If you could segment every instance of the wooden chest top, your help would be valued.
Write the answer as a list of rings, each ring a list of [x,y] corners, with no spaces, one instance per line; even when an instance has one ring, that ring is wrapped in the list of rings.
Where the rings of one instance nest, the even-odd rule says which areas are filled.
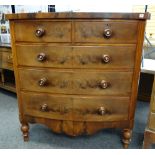
[[[66,18],[71,19],[81,19],[79,18],[88,19],[125,19],[132,20],[136,19],[145,20],[150,18],[150,14],[148,13],[113,13],[95,12],[63,12],[57,12],[55,13],[28,13],[12,14],[8,14],[7,13],[6,18],[10,20],[21,19],[53,19],[62,19]]]

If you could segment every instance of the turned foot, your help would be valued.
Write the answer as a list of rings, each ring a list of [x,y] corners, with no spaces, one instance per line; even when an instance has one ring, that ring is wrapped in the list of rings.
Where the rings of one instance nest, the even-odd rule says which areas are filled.
[[[23,137],[24,141],[28,141],[29,139],[29,125],[27,124],[22,124],[21,129],[21,130],[23,133]]]
[[[123,146],[125,149],[128,148],[129,144],[131,140],[132,130],[130,129],[124,129],[123,132],[123,139],[122,137]]]

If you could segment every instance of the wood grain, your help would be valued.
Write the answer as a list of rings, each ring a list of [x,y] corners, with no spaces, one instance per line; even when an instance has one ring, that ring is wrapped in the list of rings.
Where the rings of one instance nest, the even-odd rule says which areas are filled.
[[[22,127],[23,137],[27,139],[29,134],[28,123],[41,123],[47,126],[57,133],[65,133],[71,136],[75,136],[83,134],[92,134],[104,128],[123,128],[123,138],[124,148],[128,147],[134,122],[134,117],[140,67],[141,56],[146,20],[150,18],[150,13],[136,13],[132,14],[126,13],[73,13],[35,13],[7,15],[6,17],[10,20],[13,51],[13,60],[15,71],[19,109],[20,120]],[[42,56],[46,55],[46,60],[41,62],[37,60],[37,55],[43,52]],[[102,63],[103,55],[108,55],[111,60],[107,63]],[[40,37],[36,37],[36,30],[41,29],[39,32],[46,32]]]
[[[27,115],[45,118],[60,120],[81,121],[112,121],[127,120],[128,116],[128,112],[127,114],[128,109],[129,97],[111,97],[110,99],[107,97],[95,97],[87,96],[65,95],[57,95],[45,94],[31,93],[27,93],[23,92],[22,94],[24,109],[24,113]],[[101,115],[99,112],[99,107],[105,107],[106,111],[105,115]],[[47,106],[47,110],[42,112],[41,107],[43,105],[46,104]]]
[[[34,21],[32,22],[28,20],[28,21],[21,22],[19,21],[15,22],[15,28],[14,26],[15,36],[15,40],[17,41],[38,42],[71,42],[71,22],[62,22],[56,21],[58,22],[46,21]],[[35,31],[39,29],[40,28],[44,29],[45,33],[42,37],[36,37],[35,33],[37,32]]]
[[[19,71],[21,90],[26,90],[40,92],[58,93],[69,94],[79,94],[110,95],[130,95],[131,91],[132,73],[133,72],[120,72],[118,73],[117,71],[113,72],[103,71],[91,71],[77,70],[75,71],[71,70],[67,70],[37,69],[30,69],[20,68]],[[39,85],[39,81],[44,78],[48,79],[44,87]],[[101,86],[102,79],[109,83],[108,87],[104,89]]]
[[[143,20],[150,19],[150,13],[125,13],[119,12],[121,13],[115,12],[111,13],[97,12],[60,12],[61,13],[57,12],[53,13],[27,13],[11,14],[7,14],[5,15],[6,19],[12,20],[15,19],[48,19],[82,19],[89,19],[87,18],[96,19],[120,19],[135,20],[133,19]]]
[[[137,41],[137,29],[138,21],[131,22],[123,21],[119,22],[115,21],[116,22],[111,21],[99,22],[88,21],[84,21],[82,22],[75,22],[75,42],[87,42],[104,43],[136,43]],[[110,38],[105,38],[104,35],[104,30],[106,29],[110,29],[112,32],[112,34]],[[129,29],[131,30],[129,34]]]
[[[98,69],[102,68],[111,69],[115,69],[124,68],[129,69],[134,67],[134,61],[135,55],[136,45],[129,45],[123,46],[119,45],[99,46],[56,46],[49,44],[37,45],[39,44],[30,45],[28,44],[24,45],[22,44],[18,45],[17,43],[16,47],[17,51],[18,63],[19,66],[27,66],[42,67],[63,68],[88,68],[92,69],[94,68]],[[44,61],[38,61],[38,58],[37,58],[40,53],[44,53],[46,57]],[[110,63],[104,63],[103,59],[103,55],[109,55],[110,59]]]

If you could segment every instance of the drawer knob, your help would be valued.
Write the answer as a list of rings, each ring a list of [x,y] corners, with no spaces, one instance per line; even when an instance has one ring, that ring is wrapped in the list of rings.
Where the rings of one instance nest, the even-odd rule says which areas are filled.
[[[7,59],[10,60],[12,60],[12,55],[8,55]]]
[[[47,104],[43,104],[41,107],[41,111],[43,112],[47,112],[48,110],[48,105]]]
[[[45,30],[43,28],[39,28],[37,29],[35,35],[36,33],[36,37],[41,37],[45,34]]]
[[[80,61],[82,65],[84,65],[88,63],[88,59],[86,58],[80,58]]]
[[[46,56],[45,53],[41,53],[37,55],[37,60],[41,62],[45,60],[46,60]]]
[[[105,89],[109,87],[110,85],[110,83],[104,80],[103,79],[100,83],[100,87],[103,89]]]
[[[84,81],[80,83],[80,88],[85,89],[87,88],[87,83],[88,82]]]
[[[108,39],[109,38],[112,36],[112,30],[111,30],[107,28],[107,29],[104,30],[104,37]]]
[[[101,115],[105,115],[106,113],[106,109],[104,107],[100,107],[98,110],[98,113]]]
[[[109,63],[110,61],[110,56],[108,55],[102,55],[102,59],[104,63]]]
[[[47,85],[47,79],[45,78],[41,78],[38,83],[39,83],[39,86],[43,86]]]

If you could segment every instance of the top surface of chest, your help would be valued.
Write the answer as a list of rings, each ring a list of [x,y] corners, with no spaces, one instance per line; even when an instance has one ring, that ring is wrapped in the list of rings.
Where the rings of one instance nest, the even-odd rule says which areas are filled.
[[[93,43],[108,44],[119,43],[117,44],[124,43],[137,43],[137,37],[138,21],[145,20],[150,17],[149,13],[77,13],[70,12],[66,13],[40,13],[34,14],[35,13],[12,14],[5,15],[10,21],[14,21],[15,42],[33,42],[38,43],[42,42],[57,43]]]

